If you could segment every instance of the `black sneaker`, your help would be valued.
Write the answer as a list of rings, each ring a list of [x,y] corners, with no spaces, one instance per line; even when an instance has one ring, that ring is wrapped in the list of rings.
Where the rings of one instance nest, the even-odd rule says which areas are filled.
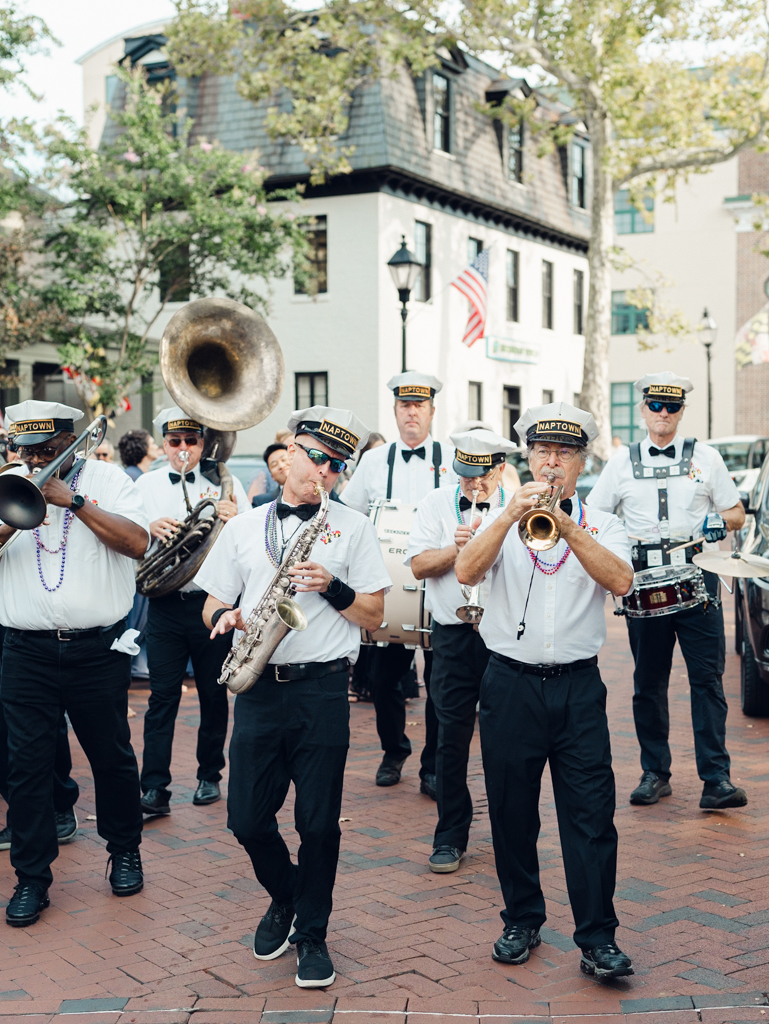
[[[140,852],[136,850],[127,852],[113,853],[108,860],[107,871],[112,864],[112,870],[109,875],[109,880],[114,896],[128,896],[133,895],[141,891],[143,887],[143,873]]]
[[[67,811],[55,813],[55,820],[57,839],[59,845],[64,845],[74,840],[78,833],[78,823],[74,808]]]
[[[426,773],[420,780],[420,793],[426,795],[437,802],[436,775],[432,773]]]
[[[732,807],[742,807],[747,805],[748,799],[744,789],[735,786],[727,779],[714,784],[705,784],[699,806],[703,809],[708,810]]]
[[[669,781],[662,778],[653,771],[645,770],[642,775],[639,784],[632,792],[630,796],[630,803],[636,805],[651,805],[657,803],[661,797],[670,796],[672,791]]]
[[[297,944],[297,972],[295,980],[297,986],[303,988],[321,988],[329,986],[335,981],[335,972],[325,942],[318,942],[312,939],[301,939]]]
[[[504,929],[502,936],[495,942],[492,952],[492,957],[498,961],[513,964],[524,964],[529,958],[530,950],[540,945],[541,941],[539,928],[520,926],[512,926]]]
[[[598,979],[628,976],[635,974],[629,957],[620,950],[614,941],[606,943],[601,944],[591,949],[582,951],[580,966],[581,971]]]
[[[273,901],[257,927],[254,939],[254,956],[260,960],[271,960],[281,955],[289,946],[289,938],[295,919],[294,907],[290,904],[279,904]]]
[[[170,808],[169,804],[170,798],[167,792],[157,789],[150,789],[141,797],[141,804],[142,812],[146,815],[153,815],[157,816],[170,814]]]
[[[0,851],[5,850],[9,850],[11,845],[11,827],[7,824],[4,829],[0,833]]]
[[[14,893],[6,907],[6,923],[14,927],[23,927],[31,925],[38,921],[41,911],[50,905],[47,889],[43,886],[33,883],[18,883],[15,888]]]
[[[431,871],[435,873],[450,873],[455,871],[459,868],[461,860],[464,856],[464,852],[457,848],[449,845],[441,845],[434,848],[428,862]]]
[[[406,759],[392,760],[385,755],[376,773],[376,786],[387,787],[395,785],[400,782],[402,769]]]

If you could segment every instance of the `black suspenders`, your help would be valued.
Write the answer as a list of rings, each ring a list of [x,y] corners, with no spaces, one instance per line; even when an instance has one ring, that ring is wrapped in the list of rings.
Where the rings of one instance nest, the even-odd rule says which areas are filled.
[[[433,445],[433,453],[432,460],[434,472],[434,488],[439,488],[440,484],[440,471],[442,459],[442,450],[440,442],[434,440]],[[388,467],[388,480],[387,485],[386,500],[392,499],[392,488],[396,449],[396,443],[392,443],[389,449],[387,461]]]
[[[387,462],[389,467],[386,498],[389,502],[392,496],[392,488],[394,465],[396,450],[396,443],[392,443],[389,450]]]
[[[440,485],[440,469],[442,458],[442,451],[440,442],[434,440],[433,445],[433,457],[434,479],[434,488],[437,489]]]

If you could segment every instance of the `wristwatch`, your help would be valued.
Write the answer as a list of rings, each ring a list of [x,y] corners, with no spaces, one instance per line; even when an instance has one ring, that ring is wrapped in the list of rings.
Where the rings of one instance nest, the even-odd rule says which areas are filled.
[[[344,584],[338,577],[333,577],[327,588],[326,593],[329,597],[336,598],[341,594]]]
[[[84,496],[78,493],[75,493],[72,498],[71,505],[71,509],[75,512],[79,511],[84,506],[85,502]]]

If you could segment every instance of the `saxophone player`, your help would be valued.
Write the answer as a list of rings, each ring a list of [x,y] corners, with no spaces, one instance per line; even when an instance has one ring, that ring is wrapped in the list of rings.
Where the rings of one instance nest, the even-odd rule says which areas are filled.
[[[369,432],[350,411],[318,406],[294,412],[288,424],[296,439],[287,446],[292,459],[281,497],[227,523],[195,580],[209,595],[202,615],[214,638],[244,628],[246,618],[260,602],[286,552],[304,530],[319,530],[309,559],[287,569],[308,622],[305,630],[291,632],[276,646],[267,668],[251,688],[236,697],[230,752],[228,825],[251,859],[256,877],[273,901],[256,929],[253,952],[258,960],[273,960],[293,944],[297,947],[297,986],[309,988],[330,986],[336,976],[325,942],[340,844],[339,822],[344,771],[349,741],[348,665],[358,657],[362,627],[373,631],[382,624],[385,590],[391,585],[372,523],[365,516],[341,503],[328,503],[327,518],[320,530],[320,487],[329,492],[348,461],[366,441]],[[296,790],[295,821],[301,843],[296,866],[278,829],[276,814],[283,804],[292,780]]]
[[[225,764],[224,749],[228,718],[227,692],[216,683],[230,644],[221,639],[211,644],[200,618],[206,595],[193,581],[163,597],[149,597],[146,633],[147,655],[150,679],[150,697],[144,721],[144,748],[141,778],[143,814],[155,816],[170,814],[172,743],[187,663],[191,658],[200,710],[197,750],[197,787],[192,803],[203,806],[220,800],[220,774]],[[185,481],[192,506],[207,497],[217,500],[217,516],[225,522],[250,507],[241,482],[233,477],[233,501],[220,501],[221,487],[201,473],[204,426],[177,407],[163,409],[152,423],[163,436],[163,449],[169,461],[169,471],[164,468],[143,474],[136,482],[149,515],[151,536],[155,542],[170,537],[187,514],[180,474],[186,470]]]

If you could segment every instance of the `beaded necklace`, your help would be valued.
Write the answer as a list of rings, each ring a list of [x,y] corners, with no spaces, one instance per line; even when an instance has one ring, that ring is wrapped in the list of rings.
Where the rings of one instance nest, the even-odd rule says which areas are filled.
[[[50,593],[57,591],[62,585],[64,577],[66,560],[66,550],[69,531],[75,516],[71,509],[65,509],[62,538],[59,547],[52,549],[47,548],[40,538],[40,534],[37,528],[32,531],[36,544],[36,551],[38,574],[44,589]],[[61,559],[58,582],[54,587],[48,586],[43,572],[41,556],[41,550],[52,555],[61,553]],[[70,490],[74,492],[78,486],[83,467],[81,466],[70,484]]]
[[[265,523],[265,546],[267,554],[272,564],[276,569],[280,567],[284,550],[287,543],[283,538],[281,526],[281,542],[278,541],[278,532],[277,499],[269,505]],[[289,541],[302,526],[301,521],[299,526],[293,531]]]
[[[556,573],[565,562],[572,551],[568,545],[566,551],[557,563],[544,562],[540,561],[541,553],[534,553],[531,549],[527,549],[531,558],[536,568],[546,575],[552,575]],[[579,526],[584,528],[586,519],[583,506],[579,498],[577,498],[580,509],[580,513]]]
[[[460,508],[461,487],[457,486],[455,497],[455,510],[459,524],[464,525],[463,513]],[[504,491],[500,484],[498,486],[498,507],[504,507],[505,499]]]

